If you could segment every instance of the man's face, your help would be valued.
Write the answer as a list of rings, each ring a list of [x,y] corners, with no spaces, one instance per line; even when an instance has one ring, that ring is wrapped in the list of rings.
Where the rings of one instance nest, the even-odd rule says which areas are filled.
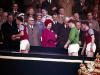
[[[64,15],[64,9],[62,7],[60,10],[59,8],[59,13],[63,15]]]
[[[74,23],[71,22],[69,23],[68,24],[71,29]]]
[[[79,15],[80,14],[76,13],[75,12],[74,17],[76,20],[79,19]]]
[[[77,29],[81,29],[81,24],[82,23],[78,22],[76,24]]]
[[[33,25],[34,23],[34,19],[31,17],[27,19],[29,20],[27,21],[29,25]]]
[[[87,17],[89,20],[93,19],[92,13],[88,13],[87,16]]]
[[[53,15],[53,20],[56,21],[58,20],[58,16],[57,15]]]
[[[8,15],[8,13],[7,12],[3,12],[2,16],[4,16],[2,17],[6,19]]]
[[[11,22],[13,21],[13,16],[11,15],[8,16],[8,21]]]
[[[34,14],[34,10],[35,9],[31,8],[28,10],[28,14],[33,15]]]
[[[67,24],[68,24],[69,19],[70,20],[67,16],[64,20],[64,23]]]
[[[82,29],[85,30],[86,30],[86,24],[82,24]]]
[[[42,15],[38,15],[37,18],[37,20],[41,20],[42,19]]]
[[[17,11],[18,9],[18,4],[13,4],[12,8],[13,8],[14,11]]]

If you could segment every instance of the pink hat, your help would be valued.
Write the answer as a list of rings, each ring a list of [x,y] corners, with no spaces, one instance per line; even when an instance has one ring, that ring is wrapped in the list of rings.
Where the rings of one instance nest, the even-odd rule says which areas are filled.
[[[47,19],[47,21],[46,19],[44,23],[45,25],[46,27],[49,23],[53,23],[53,21],[49,19]]]

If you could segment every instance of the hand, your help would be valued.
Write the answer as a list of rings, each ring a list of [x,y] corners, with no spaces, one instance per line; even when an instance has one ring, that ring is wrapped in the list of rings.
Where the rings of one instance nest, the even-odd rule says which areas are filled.
[[[82,55],[84,55],[84,51],[82,49],[81,54]]]
[[[68,45],[66,44],[65,43],[64,48],[67,49]]]
[[[11,38],[12,40],[16,40],[16,36],[14,35],[12,35]]]
[[[12,35],[12,38],[15,38],[16,36],[17,35]]]
[[[20,37],[16,37],[16,39],[20,39]]]

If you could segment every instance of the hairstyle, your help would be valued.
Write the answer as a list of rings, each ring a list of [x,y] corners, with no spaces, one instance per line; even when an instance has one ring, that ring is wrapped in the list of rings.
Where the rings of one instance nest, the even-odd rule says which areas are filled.
[[[23,22],[23,18],[20,16],[18,16],[15,18],[21,22]]]
[[[89,22],[87,21],[81,21],[81,23],[86,25],[89,26]]]
[[[74,23],[75,25],[75,20],[70,19],[68,22],[69,23]]]
[[[53,21],[49,19],[48,19],[44,22],[45,26],[48,26],[49,23],[53,23]]]
[[[12,16],[14,17],[12,13],[8,13],[7,17]]]

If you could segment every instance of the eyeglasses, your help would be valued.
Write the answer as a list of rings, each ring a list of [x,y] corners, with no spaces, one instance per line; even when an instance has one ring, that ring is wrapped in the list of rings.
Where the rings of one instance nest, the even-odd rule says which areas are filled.
[[[28,20],[31,21],[35,21],[33,20]]]
[[[91,15],[86,15],[89,16],[93,16]]]

